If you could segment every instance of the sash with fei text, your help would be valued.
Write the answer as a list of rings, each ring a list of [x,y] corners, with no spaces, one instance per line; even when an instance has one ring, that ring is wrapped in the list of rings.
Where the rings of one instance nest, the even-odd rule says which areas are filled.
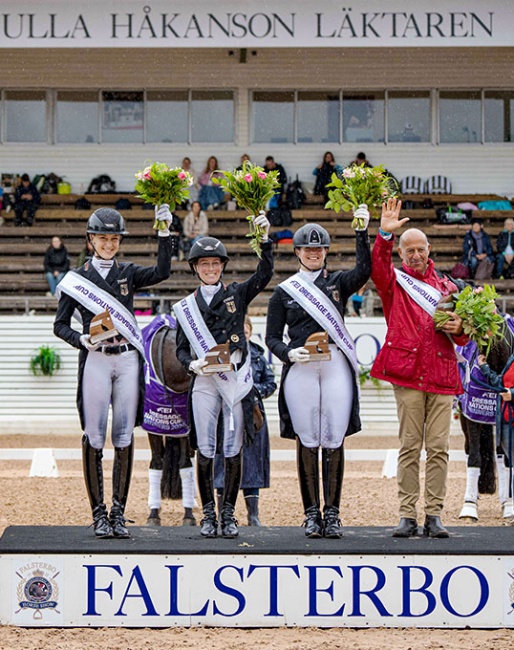
[[[173,309],[176,317],[190,343],[193,350],[198,359],[205,359],[205,354],[217,344],[209,330],[197,304],[194,294],[190,295],[174,305]],[[249,350],[245,362],[239,370],[228,373],[214,373],[210,376],[215,383],[222,398],[230,410],[232,415],[233,406],[243,399],[249,392],[253,386],[253,380],[251,368],[251,356]],[[231,423],[230,428],[233,429],[233,417],[230,417]]]
[[[76,272],[70,270],[58,285],[61,291],[65,292],[91,312],[96,315],[107,309],[118,331],[125,338],[144,356],[144,347],[142,334],[132,313],[119,302],[116,298]]]
[[[298,273],[278,285],[291,296],[320,326],[322,330],[327,331],[330,337],[350,362],[358,378],[359,372],[354,341],[350,335],[338,310],[325,294],[313,283],[304,276]]]

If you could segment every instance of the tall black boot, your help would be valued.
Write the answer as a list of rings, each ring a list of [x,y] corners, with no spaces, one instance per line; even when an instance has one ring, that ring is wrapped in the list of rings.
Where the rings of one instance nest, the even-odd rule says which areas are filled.
[[[342,444],[338,449],[322,449],[322,469],[324,500],[324,518],[323,533],[326,538],[341,538],[343,535],[339,514],[342,486],[344,471],[344,449]]]
[[[95,536],[102,538],[111,537],[113,536],[112,528],[107,515],[107,510],[104,501],[104,490],[102,460],[103,454],[101,449],[96,449],[91,446],[88,436],[84,435],[82,439],[82,449],[83,471],[86,487],[93,514],[93,522]]]
[[[230,538],[238,537],[237,521],[234,516],[235,507],[240,487],[242,470],[242,452],[240,451],[237,455],[229,458],[225,458],[225,473],[223,497],[221,515],[221,532],[223,537]]]
[[[130,534],[125,525],[126,521],[124,515],[132,473],[134,445],[133,440],[128,447],[122,448],[115,448],[112,480],[113,484],[113,502],[110,513],[110,520],[113,530],[114,536],[118,538],[129,538]]]
[[[318,538],[322,536],[322,522],[320,510],[318,448],[308,448],[302,445],[299,439],[297,441],[297,464],[301,496],[306,517],[304,522],[305,530],[305,535],[310,538]]]
[[[201,535],[208,538],[213,538],[217,536],[217,532],[218,522],[216,516],[216,512],[214,496],[213,469],[214,460],[204,456],[198,450],[197,455],[197,474],[200,497],[202,504],[204,517],[201,521]]]

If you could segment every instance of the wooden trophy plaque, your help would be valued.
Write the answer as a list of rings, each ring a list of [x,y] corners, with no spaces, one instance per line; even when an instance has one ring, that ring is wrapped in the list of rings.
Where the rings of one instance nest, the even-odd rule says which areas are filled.
[[[205,355],[205,359],[208,363],[208,365],[203,367],[203,373],[210,374],[224,372],[229,372],[233,370],[233,365],[230,360],[230,355],[229,342],[227,341],[226,343],[217,345],[210,349]]]
[[[329,349],[328,338],[328,332],[317,332],[308,337],[304,346],[309,351],[310,357],[310,361],[323,361],[331,359],[331,353]]]
[[[114,326],[109,312],[107,309],[93,317],[90,324],[90,343],[95,344],[112,338],[120,334]]]

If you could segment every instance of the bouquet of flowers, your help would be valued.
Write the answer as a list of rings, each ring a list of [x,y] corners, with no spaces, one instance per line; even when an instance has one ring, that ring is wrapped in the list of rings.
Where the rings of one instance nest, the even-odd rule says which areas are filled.
[[[487,356],[494,338],[501,337],[504,321],[496,306],[495,301],[497,294],[494,286],[486,284],[482,287],[474,288],[468,285],[461,292],[444,297],[448,304],[436,309],[433,317],[436,329],[440,329],[450,318],[448,312],[452,311],[462,318],[464,333],[468,335],[471,340],[475,341],[479,349]]]
[[[387,199],[396,196],[397,192],[396,182],[387,174],[384,166],[368,167],[353,164],[343,170],[341,179],[335,172],[327,187],[332,189],[328,193],[329,200],[324,207],[330,208],[337,212],[341,210],[348,211],[357,209],[360,205],[365,204],[374,218],[379,218],[379,209]],[[352,222],[352,228],[363,228],[362,219],[354,218]]]
[[[135,175],[136,181],[135,188],[138,198],[143,199],[147,203],[159,206],[165,204],[169,205],[171,212],[177,205],[182,203],[188,199],[188,189],[193,183],[193,179],[188,172],[179,167],[171,168],[166,164],[157,162],[153,162],[142,171],[138,171]],[[165,222],[156,220],[153,227],[157,230],[165,229],[167,227]]]
[[[253,223],[252,216],[256,216],[260,211],[265,210],[267,202],[275,195],[275,189],[279,187],[278,176],[278,171],[267,172],[261,167],[254,165],[249,161],[244,161],[241,170],[227,171],[222,172],[224,176],[219,178],[212,178],[213,183],[219,185],[234,198],[238,205],[248,211],[249,215],[247,219],[250,225],[250,231],[246,236],[250,238],[251,247],[260,259],[261,255],[261,248],[260,243],[265,231]]]

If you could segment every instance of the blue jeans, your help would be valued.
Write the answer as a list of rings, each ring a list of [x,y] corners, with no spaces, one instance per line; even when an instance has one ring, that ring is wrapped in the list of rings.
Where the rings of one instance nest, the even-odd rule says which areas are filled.
[[[45,275],[49,285],[50,291],[54,296],[55,294],[56,288],[59,283],[63,278],[65,274],[66,273],[60,273],[56,276],[51,272],[46,272]]]

